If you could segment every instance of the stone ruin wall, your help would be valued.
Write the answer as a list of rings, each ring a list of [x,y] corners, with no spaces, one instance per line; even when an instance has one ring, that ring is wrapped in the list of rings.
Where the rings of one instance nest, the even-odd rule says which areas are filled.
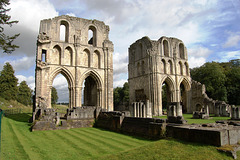
[[[211,114],[215,114],[215,116],[230,116],[229,113],[230,115],[231,106],[225,102],[223,101],[213,100],[211,97],[210,99],[206,93],[206,89],[204,84],[202,84],[199,82],[192,80],[191,95],[191,111],[199,111],[203,108],[204,108],[208,107],[210,115]]]
[[[169,103],[173,102],[184,103],[184,111],[189,113],[190,109],[190,98],[191,81],[189,68],[188,61],[187,50],[184,44],[181,40],[175,38],[161,37],[158,41],[151,40],[147,37],[142,37],[144,38],[138,40],[129,47],[129,57],[128,74],[130,106],[134,102],[140,101],[144,101],[149,100],[151,104],[152,108],[152,114],[156,116],[162,115],[162,84],[165,82],[168,86],[168,101]],[[180,85],[182,84],[185,89],[185,96],[184,101],[181,100]]]
[[[113,111],[113,63],[112,59],[113,47],[113,43],[108,39],[109,30],[109,26],[105,25],[104,22],[96,20],[90,20],[68,16],[64,15],[50,19],[41,20],[39,34],[37,42],[36,67],[35,77],[36,75],[36,95],[34,109],[34,111],[36,107],[51,108],[51,90],[53,81],[56,76],[61,73],[66,79],[68,83],[69,93],[69,107],[81,107],[82,103],[81,99],[84,79],[86,83],[90,85],[90,89],[95,91],[84,97],[90,97],[85,101],[89,101],[87,105],[95,106],[99,106],[108,111]],[[60,39],[61,35],[60,31],[61,26],[64,26],[65,36],[63,40]],[[92,39],[89,41],[88,32],[92,31]]]

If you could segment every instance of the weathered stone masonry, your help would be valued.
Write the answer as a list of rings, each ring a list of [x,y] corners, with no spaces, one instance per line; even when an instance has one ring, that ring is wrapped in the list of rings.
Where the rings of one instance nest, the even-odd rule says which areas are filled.
[[[158,41],[151,40],[147,37],[143,37],[132,44],[129,48],[129,61],[128,70],[129,80],[128,78],[129,86],[129,91],[130,103],[149,100],[152,107],[152,111],[153,115],[157,116],[162,115],[162,86],[164,82],[167,86],[167,100],[169,104],[173,102],[179,103],[176,105],[182,105],[182,109],[185,113],[190,111],[190,97],[191,81],[188,62],[187,50],[184,44],[181,40],[175,38],[161,37]],[[181,93],[181,84],[185,90]]]
[[[51,108],[51,90],[53,81],[56,76],[61,73],[67,80],[69,89],[69,108],[77,107],[81,107],[83,102],[81,101],[82,93],[82,89],[84,89],[84,106],[98,106],[107,111],[113,111],[113,63],[112,59],[113,47],[113,43],[108,39],[109,30],[109,26],[105,25],[104,22],[96,20],[90,20],[67,16],[64,15],[50,19],[41,20],[37,44],[36,65],[36,95],[34,109],[34,111],[36,107]],[[63,40],[61,37],[62,31],[64,35]],[[90,34],[93,37],[89,37],[89,32]],[[85,82],[85,89],[84,86],[84,80]]]

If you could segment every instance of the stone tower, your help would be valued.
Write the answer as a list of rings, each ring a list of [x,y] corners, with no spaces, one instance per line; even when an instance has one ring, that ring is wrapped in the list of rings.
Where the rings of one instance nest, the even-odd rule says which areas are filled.
[[[161,37],[158,41],[151,40],[147,37],[143,37],[132,44],[129,48],[129,56],[128,75],[130,103],[134,102],[143,101],[149,100],[152,108],[152,114],[156,116],[162,115],[162,86],[165,85],[167,92],[167,100],[168,104],[174,103],[182,107],[183,112],[188,112],[190,109],[190,98],[191,81],[188,62],[187,50],[182,41],[176,38]]]
[[[66,79],[68,83],[69,95],[69,107],[93,106],[99,106],[108,111],[113,111],[113,62],[112,58],[113,48],[113,43],[108,39],[109,30],[109,26],[105,25],[104,22],[96,20],[90,20],[68,16],[62,15],[64,16],[59,16],[52,19],[46,19],[41,21],[37,44],[35,80],[36,88],[35,107],[42,107],[51,108],[51,91],[53,80],[58,74],[62,74]],[[82,102],[82,97],[84,97],[84,102]]]

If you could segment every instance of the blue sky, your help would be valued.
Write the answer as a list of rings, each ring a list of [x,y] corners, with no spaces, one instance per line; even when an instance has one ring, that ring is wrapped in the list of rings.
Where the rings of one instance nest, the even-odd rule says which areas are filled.
[[[13,66],[15,70],[15,74],[20,81],[26,80],[29,86],[33,89],[35,85],[34,80],[36,42],[39,29],[40,20],[66,14],[69,15],[89,19],[95,19],[103,21],[110,26],[110,39],[114,44],[114,53],[113,57],[114,65],[114,87],[121,86],[127,81],[128,47],[138,39],[147,36],[151,39],[156,40],[162,36],[175,37],[182,40],[185,44],[188,50],[188,60],[191,68],[200,66],[206,62],[212,61],[225,62],[234,59],[240,59],[240,0],[40,0],[10,0],[10,6],[11,10],[9,14],[12,16],[12,20],[19,20],[19,23],[10,28],[5,27],[5,32],[11,35],[18,32],[22,35],[14,42],[21,47],[9,55],[0,53],[0,67],[1,71],[5,62],[10,62]],[[59,75],[53,85],[63,93],[67,91],[67,84],[64,78]],[[65,101],[64,97],[60,95],[60,101]]]

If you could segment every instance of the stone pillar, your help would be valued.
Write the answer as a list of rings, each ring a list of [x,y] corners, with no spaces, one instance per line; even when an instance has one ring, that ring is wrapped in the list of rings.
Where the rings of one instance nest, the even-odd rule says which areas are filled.
[[[144,104],[143,107],[143,118],[146,118],[146,104]]]
[[[232,119],[236,119],[237,115],[236,117],[236,109],[234,105],[233,105],[231,109],[231,117]]]
[[[240,107],[237,107],[236,110],[236,118],[239,119],[240,119]]]
[[[140,102],[139,115],[139,117],[143,117],[142,114],[142,110],[143,104],[144,103]]]
[[[177,101],[176,110],[176,116],[182,116],[182,106],[179,101],[178,103]]]
[[[146,114],[147,118],[152,118],[152,110],[151,105],[149,100],[147,100],[146,103],[147,113]]]
[[[139,103],[137,101],[136,106],[136,117],[139,117]]]
[[[208,117],[209,115],[209,107],[210,106],[206,105],[206,113]]]
[[[82,97],[81,99],[82,95],[82,92],[81,94],[82,87],[75,87],[75,107],[81,107],[82,106],[81,102],[82,104]]]
[[[133,117],[136,117],[136,102],[133,102]]]

